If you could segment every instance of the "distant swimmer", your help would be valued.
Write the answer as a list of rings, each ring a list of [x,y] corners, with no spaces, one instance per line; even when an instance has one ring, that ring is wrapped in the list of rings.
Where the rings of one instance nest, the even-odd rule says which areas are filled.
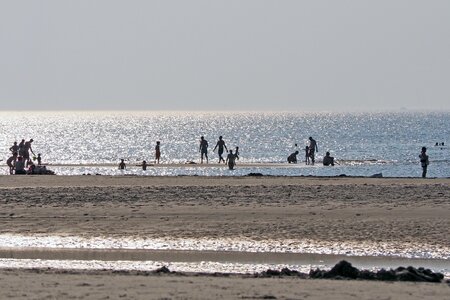
[[[126,165],[123,158],[122,160],[121,158],[121,162],[120,162],[118,167],[119,167],[120,170],[122,170],[126,169]]]
[[[422,170],[422,177],[425,178],[427,173],[427,168],[429,164],[429,157],[426,153],[427,150],[426,147],[422,147],[421,153],[419,156],[421,164]]]
[[[236,156],[234,155],[232,150],[230,150],[226,160],[225,163],[228,164],[229,169],[232,170],[234,169]]]
[[[216,145],[213,150],[213,153],[218,147],[219,162],[220,164],[222,160],[225,164],[225,160],[222,156],[224,151],[224,148],[227,152],[228,150],[226,146],[222,136],[219,136],[219,140],[217,141]]]
[[[299,151],[295,151],[295,152],[289,155],[287,159],[288,163],[295,163],[296,165],[297,161],[297,156],[299,153]]]
[[[314,165],[315,161],[315,152],[318,152],[318,148],[316,140],[315,140],[311,137],[309,137],[309,156],[311,159],[311,164]]]
[[[204,156],[206,159],[206,163],[208,163],[208,154],[207,156],[208,150],[208,144],[207,140],[204,139],[204,136],[201,136],[199,148],[199,152],[201,153],[201,163],[203,163]]]
[[[161,155],[160,148],[160,141],[158,141],[156,142],[155,151],[155,164],[158,163],[159,165]]]
[[[330,152],[326,152],[326,154],[323,159],[323,165],[326,166],[334,166],[335,162],[334,161],[334,157],[332,157],[330,156]]]

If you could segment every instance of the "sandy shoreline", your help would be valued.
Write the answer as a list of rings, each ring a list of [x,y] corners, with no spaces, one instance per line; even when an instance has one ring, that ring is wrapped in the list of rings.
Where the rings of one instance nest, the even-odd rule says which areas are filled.
[[[32,270],[0,270],[0,280],[1,284],[0,297],[11,299],[179,299],[329,299],[397,299],[404,300],[437,299],[447,299],[450,288],[445,284],[357,281],[325,280],[309,280],[294,278],[252,278],[252,276],[237,276],[217,277],[197,275],[185,276],[139,274],[134,272],[88,271]],[[18,284],[23,282],[27,284]]]
[[[450,253],[450,200],[450,179],[401,179],[282,177],[209,177],[187,176],[165,177],[111,176],[0,176],[0,234],[5,235],[80,237],[84,238],[143,239],[165,239],[169,240],[198,239],[213,241],[224,239],[228,241],[239,240],[262,241],[269,240],[301,242],[307,240],[317,242],[317,246],[357,245],[361,247],[383,245],[412,249],[420,253],[433,252]],[[48,282],[54,275],[49,274],[39,275],[16,269],[17,276],[31,277]],[[311,285],[282,280],[274,288],[284,289],[286,293],[295,292],[286,289],[290,284]],[[261,279],[249,279],[261,292],[265,289]],[[158,277],[169,290],[171,278]],[[420,285],[408,286],[400,284],[399,290],[414,289]],[[103,274],[100,285],[115,276]],[[238,291],[239,279],[233,281],[233,293]],[[184,282],[179,284],[193,293],[192,287]],[[345,294],[349,283],[344,283],[340,291]],[[362,292],[361,286],[367,283],[351,283]],[[91,281],[93,276],[78,274],[81,278],[86,277]],[[64,274],[59,285],[67,284]],[[241,296],[227,294],[230,299]],[[4,271],[0,271],[0,278],[6,276]],[[373,283],[378,290],[381,283]],[[421,288],[417,288],[417,295],[421,295]],[[227,280],[217,280],[222,283]]]
[[[29,176],[22,178],[3,175],[0,179],[0,233],[96,236],[127,237],[211,238],[292,239],[325,241],[388,242],[420,244],[446,248],[450,247],[450,205],[448,198],[450,191],[450,179],[423,180],[417,179],[320,178],[264,177],[167,177],[47,176]]]

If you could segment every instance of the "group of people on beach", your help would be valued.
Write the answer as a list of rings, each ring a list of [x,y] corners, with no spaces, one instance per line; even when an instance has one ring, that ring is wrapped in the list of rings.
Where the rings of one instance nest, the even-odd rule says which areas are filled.
[[[154,162],[155,164],[159,164],[160,163],[161,155],[160,145],[161,145],[160,141],[158,141],[156,142],[155,151],[155,157]],[[148,164],[146,160],[143,160],[141,164],[140,164],[136,166],[142,167],[143,170],[146,171],[148,166],[152,166],[152,164]],[[125,170],[126,168],[126,166],[125,159],[121,159],[121,160],[118,167],[119,167],[120,170]]]
[[[212,152],[218,150],[219,162],[228,165],[229,169],[233,170],[236,164],[236,160],[239,160],[239,147],[236,147],[233,154],[233,150],[228,150],[225,142],[222,136],[220,136]],[[201,135],[199,143],[200,161],[202,165],[205,159],[207,164],[209,163],[208,154],[208,149],[209,145],[207,140]],[[161,157],[160,141],[157,141],[155,148],[155,164],[159,164]],[[121,159],[118,166],[119,170],[125,170],[126,166],[125,159]],[[144,159],[143,162],[136,166],[140,166],[144,171],[147,170],[147,166],[151,166]],[[225,160],[223,156],[225,150],[228,154]],[[192,161],[188,163],[193,163]]]
[[[49,170],[44,166],[42,164],[42,157],[40,153],[36,156],[32,148],[33,139],[28,140],[22,139],[19,145],[16,140],[9,149],[11,155],[6,162],[9,168],[10,175],[23,175],[28,174],[32,175],[37,174],[54,174],[54,172]],[[30,151],[33,156],[33,159],[30,158]],[[37,165],[33,162],[36,161]]]
[[[315,155],[317,151],[318,153],[318,147],[317,142],[314,138],[310,137],[309,138],[309,145],[306,146],[304,150],[305,156],[305,164],[308,165],[314,165],[315,163]],[[326,154],[323,159],[323,165],[326,166],[334,166],[335,162],[334,157],[330,156],[330,152],[326,152]],[[296,163],[298,162],[297,155],[299,154],[299,150],[297,150],[298,146],[299,145],[295,144],[295,148],[296,148],[295,152],[291,153],[287,158],[288,163]]]
[[[228,150],[228,149],[222,136],[220,136],[213,150],[213,153],[218,148],[219,164],[223,162],[223,163],[227,164],[230,170],[233,170],[236,164],[236,160],[239,160],[239,147],[235,148],[234,154],[232,149]],[[206,139],[201,135],[199,146],[199,151],[201,154],[201,163],[203,164],[204,157],[206,159],[206,163],[208,163],[208,149],[209,145]],[[224,149],[228,154],[226,160],[223,157]]]
[[[9,173],[18,175],[27,174],[54,174],[54,172],[47,169],[45,165],[42,165],[42,157],[40,153],[36,156],[32,148],[33,139],[28,140],[22,139],[20,143],[14,142],[9,149],[11,155],[6,162],[9,168]],[[234,152],[228,149],[222,136],[220,136],[212,152],[218,150],[219,162],[228,165],[229,170],[233,170],[236,164],[236,160],[239,160],[239,147],[236,147]],[[317,140],[309,136],[309,143],[304,149],[306,165],[315,165],[315,154],[318,150]],[[209,145],[207,140],[201,135],[199,143],[200,161],[202,165],[205,159],[208,164],[208,149]],[[426,147],[423,147],[419,157],[422,169],[422,177],[426,177],[429,160]],[[333,166],[337,163],[328,150],[322,160],[323,166]],[[154,163],[159,165],[161,157],[160,141],[157,141],[154,149],[155,153]],[[298,163],[297,156],[300,152],[296,150],[287,157],[288,163]],[[118,167],[122,170],[126,169],[125,159],[121,159]],[[141,167],[145,171],[149,165],[144,159],[141,164],[137,165]],[[228,153],[225,160],[223,156],[225,151]],[[443,147],[444,143],[440,144],[435,143]],[[294,148],[299,149],[296,143]],[[31,160],[30,152],[33,156]],[[37,165],[33,162],[36,161]]]

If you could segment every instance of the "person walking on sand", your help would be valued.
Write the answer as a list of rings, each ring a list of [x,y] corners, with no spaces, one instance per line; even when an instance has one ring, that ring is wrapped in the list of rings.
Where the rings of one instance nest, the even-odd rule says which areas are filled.
[[[119,167],[120,170],[125,170],[126,169],[126,165],[123,158],[122,160],[121,158],[121,162],[120,162],[118,167]]]
[[[314,140],[310,135],[309,140],[309,156],[311,159],[311,165],[314,165],[315,161],[315,152],[318,152],[318,148],[316,140]]]
[[[232,170],[234,169],[235,163],[235,159],[236,157],[232,150],[229,150],[229,154],[227,156],[227,160],[226,158],[225,164],[228,164],[229,169]]]
[[[155,164],[158,163],[159,165],[160,161],[161,154],[160,149],[160,141],[158,141],[156,142],[155,151]]]
[[[208,154],[207,156],[208,150],[208,144],[207,140],[204,139],[204,136],[201,136],[199,148],[199,152],[201,153],[201,163],[203,163],[203,159],[205,156],[206,160],[206,163],[208,163]]]
[[[219,164],[222,160],[225,164],[225,160],[222,156],[224,151],[224,148],[227,152],[228,150],[226,146],[222,136],[219,136],[219,140],[217,141],[216,145],[213,150],[213,152],[215,151],[218,146]]]
[[[427,168],[429,164],[429,157],[426,153],[427,150],[426,147],[422,147],[421,153],[419,156],[421,164],[422,170],[422,178],[425,178],[427,173]]]

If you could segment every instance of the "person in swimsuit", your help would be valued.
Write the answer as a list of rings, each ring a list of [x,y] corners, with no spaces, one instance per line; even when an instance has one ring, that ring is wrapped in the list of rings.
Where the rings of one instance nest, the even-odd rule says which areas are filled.
[[[235,155],[232,150],[230,150],[228,155],[227,156],[227,160],[226,158],[225,164],[228,164],[229,169],[232,170],[234,169],[235,163],[235,157],[236,159]]]
[[[159,165],[161,155],[160,148],[160,141],[158,141],[156,142],[155,151],[155,164],[158,163]]]
[[[19,151],[19,146],[18,146],[16,141],[12,144],[14,145],[9,148],[9,149],[11,152],[12,153],[17,153],[18,155]]]
[[[310,144],[309,145],[309,156],[311,159],[311,164],[314,165],[315,161],[315,152],[318,152],[318,148],[316,140],[315,140],[311,137],[309,137]]]
[[[309,146],[306,146],[305,149],[305,164],[308,165],[310,164],[310,157],[309,150]]]
[[[9,168],[10,174],[11,175],[13,174],[15,167],[16,162],[17,160],[17,156],[18,156],[17,152],[14,152],[12,156],[8,158],[6,162]]]
[[[24,151],[25,139],[22,139],[18,146],[19,147],[18,154],[19,156],[23,156]]]
[[[206,163],[208,163],[208,154],[207,156],[208,150],[208,144],[207,140],[204,139],[204,136],[201,136],[199,148],[199,150],[201,154],[201,163],[203,163],[203,159],[205,156],[206,160]]]
[[[25,142],[23,149],[23,160],[24,158],[26,165],[31,164],[30,153],[29,154],[30,150],[32,154],[35,155],[32,149],[31,144],[33,141],[33,139],[28,140],[30,141]]]
[[[219,164],[222,160],[225,164],[225,160],[222,156],[224,151],[224,148],[227,152],[228,150],[226,146],[224,140],[223,142],[222,136],[219,136],[219,140],[217,141],[216,145],[213,150],[213,152],[215,151],[218,146]]]

